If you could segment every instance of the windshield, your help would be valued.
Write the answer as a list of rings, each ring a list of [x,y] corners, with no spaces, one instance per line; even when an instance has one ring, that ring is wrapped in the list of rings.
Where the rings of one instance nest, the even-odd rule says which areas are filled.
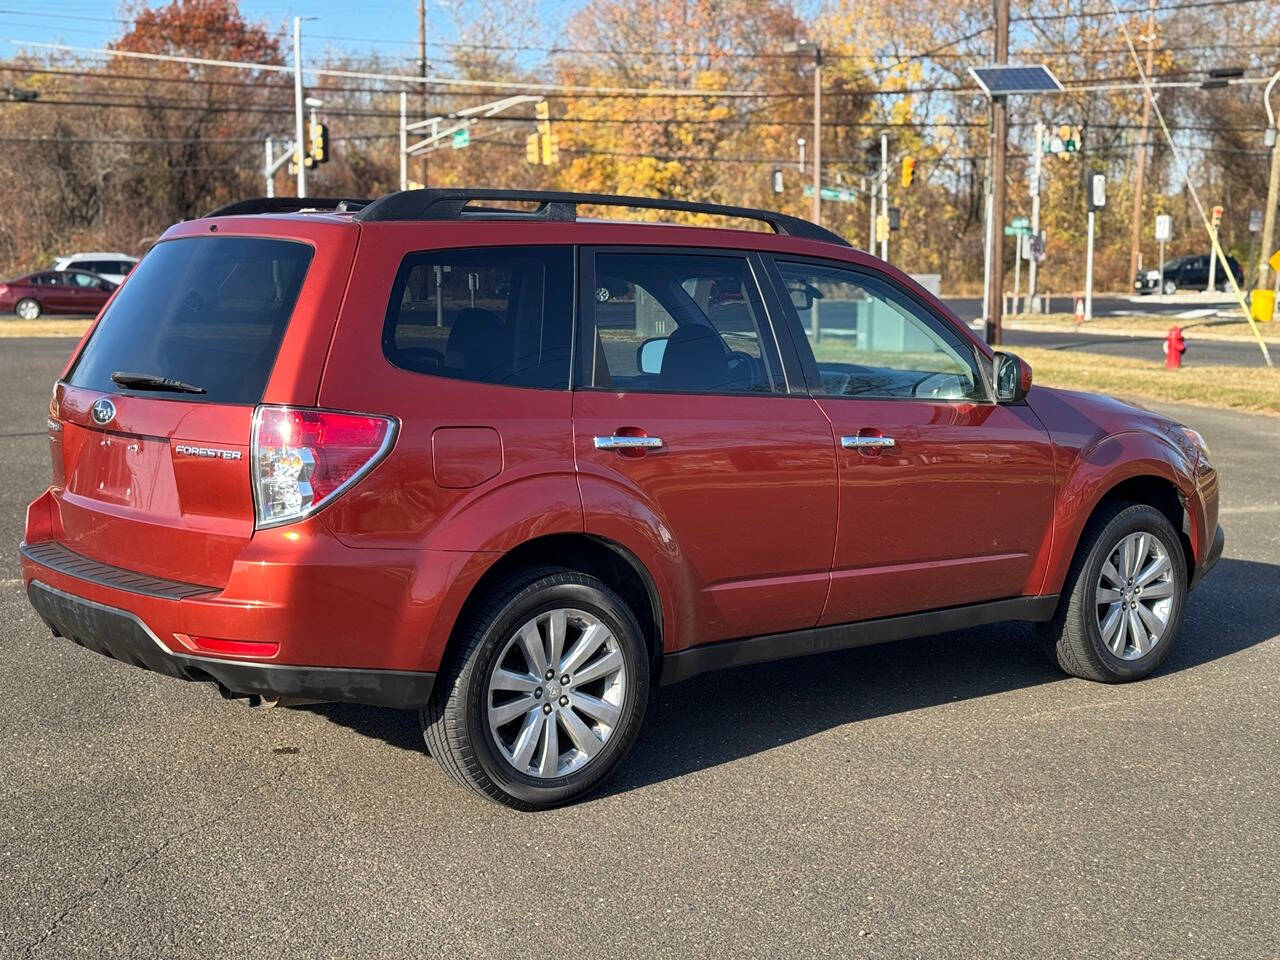
[[[118,371],[153,375],[199,386],[205,393],[182,395],[187,400],[235,404],[256,404],[261,398],[314,250],[304,243],[274,239],[235,237],[193,237],[161,242],[143,259],[101,320],[68,379],[72,385],[110,393],[131,392],[111,378]]]

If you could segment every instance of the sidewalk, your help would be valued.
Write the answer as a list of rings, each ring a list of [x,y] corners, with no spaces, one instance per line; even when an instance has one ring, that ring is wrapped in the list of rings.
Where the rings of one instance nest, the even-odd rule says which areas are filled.
[[[1138,314],[1097,318],[1087,323],[1076,324],[1073,313],[1059,313],[1043,315],[1029,314],[1008,315],[1002,321],[1007,329],[1071,334],[1084,333],[1125,336],[1164,336],[1173,325],[1179,326],[1187,339],[1233,342],[1256,342],[1251,326],[1242,318],[1238,306],[1211,312],[1201,317],[1185,318],[1170,314]],[[1280,322],[1273,321],[1256,325],[1264,340],[1269,343],[1280,343]]]

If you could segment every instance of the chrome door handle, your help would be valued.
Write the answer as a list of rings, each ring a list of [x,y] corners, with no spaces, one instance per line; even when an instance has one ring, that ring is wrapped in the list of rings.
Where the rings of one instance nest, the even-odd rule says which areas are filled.
[[[612,435],[608,436],[596,436],[593,441],[596,449],[605,450],[640,449],[648,449],[659,448],[663,446],[661,438],[649,436],[629,436]]]
[[[841,438],[842,448],[849,449],[890,448],[896,446],[894,438],[885,436],[845,436]]]

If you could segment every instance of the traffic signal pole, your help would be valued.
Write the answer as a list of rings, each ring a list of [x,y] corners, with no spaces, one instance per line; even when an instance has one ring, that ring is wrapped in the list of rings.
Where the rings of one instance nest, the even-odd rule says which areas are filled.
[[[297,169],[297,190],[296,195],[300,198],[306,198],[306,179],[304,123],[304,102],[302,76],[301,43],[301,16],[294,16],[294,42],[293,46],[294,68],[295,116],[295,131],[294,150]]]
[[[1276,214],[1277,206],[1280,201],[1280,111],[1273,111],[1270,99],[1273,90],[1280,78],[1279,71],[1269,81],[1264,92],[1264,103],[1267,113],[1269,131],[1268,135],[1271,142],[1271,156],[1268,191],[1264,215],[1264,221],[1262,237],[1262,251],[1258,268],[1258,289],[1270,289],[1268,260],[1274,251]]]
[[[814,92],[813,140],[813,221],[816,225],[821,223],[821,114],[822,52],[820,48],[815,47]]]
[[[887,219],[889,215],[889,209],[887,192],[888,170],[888,133],[882,133],[880,140],[880,158],[881,162],[880,177],[880,196],[881,216]],[[888,239],[889,231],[887,227],[882,233],[880,244],[880,258],[887,263],[889,258],[888,249]]]

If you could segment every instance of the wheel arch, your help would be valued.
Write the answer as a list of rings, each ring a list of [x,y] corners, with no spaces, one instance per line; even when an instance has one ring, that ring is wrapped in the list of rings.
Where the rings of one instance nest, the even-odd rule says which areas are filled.
[[[522,570],[540,566],[553,566],[571,569],[597,577],[621,596],[636,617],[648,646],[651,665],[655,670],[660,666],[663,647],[664,621],[661,596],[654,578],[637,557],[623,545],[603,537],[585,533],[553,533],[528,540],[499,555],[483,572],[468,592],[453,623],[442,658],[446,658],[457,639],[459,629],[485,597],[506,579]]]

